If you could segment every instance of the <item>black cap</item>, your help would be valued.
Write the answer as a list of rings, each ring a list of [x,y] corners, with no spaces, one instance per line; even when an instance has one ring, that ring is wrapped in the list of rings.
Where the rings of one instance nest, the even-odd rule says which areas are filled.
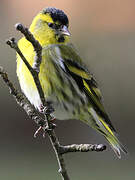
[[[67,16],[63,11],[56,8],[50,7],[43,9],[42,13],[44,14],[48,14],[46,13],[50,14],[50,15],[52,18],[54,22],[58,21],[63,25],[68,25],[69,21],[68,22],[68,17]]]

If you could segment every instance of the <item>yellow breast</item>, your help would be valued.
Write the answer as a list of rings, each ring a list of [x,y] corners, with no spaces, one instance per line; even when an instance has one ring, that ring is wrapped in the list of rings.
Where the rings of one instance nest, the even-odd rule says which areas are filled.
[[[24,63],[19,56],[18,54],[17,57],[17,74],[21,88],[24,93],[31,103],[35,105],[33,106],[39,107],[39,106],[41,103],[37,90],[37,89],[32,76],[31,74]],[[23,38],[19,41],[18,45],[23,54],[27,60],[30,64],[31,65],[33,65],[35,54],[34,50],[31,44],[24,38]],[[50,84],[46,75],[47,72],[45,70],[45,57],[43,57],[42,60],[42,62],[40,66],[40,72],[39,76],[41,84],[42,87],[44,92],[45,92],[45,96],[49,96],[50,92],[51,94],[51,89]]]

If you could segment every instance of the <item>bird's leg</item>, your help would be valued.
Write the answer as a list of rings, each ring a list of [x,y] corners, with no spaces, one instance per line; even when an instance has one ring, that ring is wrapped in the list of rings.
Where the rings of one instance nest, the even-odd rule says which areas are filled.
[[[50,102],[47,101],[47,106],[44,107],[44,114],[46,115],[50,115],[50,117],[51,117],[49,121],[51,123],[51,127],[53,130],[56,126],[56,124],[54,124],[54,121],[57,119],[51,114],[54,112],[54,108],[52,106],[52,102],[48,101]]]
[[[54,108],[52,106],[52,102],[51,101],[47,101],[46,104],[46,105],[43,110],[44,112],[44,114],[49,115],[53,113],[54,112]]]
[[[50,121],[52,124],[53,125],[54,123],[53,122],[57,119],[51,114],[54,112],[54,108],[52,106],[53,103],[51,101],[47,101],[47,105],[44,107],[41,103],[40,108],[40,110],[46,115],[50,115],[51,116]],[[55,127],[57,126],[55,125],[53,126]]]
[[[52,115],[50,114],[54,112],[53,106],[52,108],[52,103],[51,102],[47,102],[47,106],[44,107],[42,104],[38,107],[40,108],[38,108],[40,113],[44,113],[46,115],[50,115],[51,119],[50,117],[50,124],[52,129],[54,129],[56,126],[57,125],[53,122],[57,119]],[[50,130],[50,126],[49,128],[47,124],[43,126],[41,126],[39,127],[34,134],[35,139],[37,135],[41,130],[45,131],[43,133],[43,137],[45,137],[46,131],[49,131]]]
[[[46,108],[42,105],[44,104],[40,104],[40,107],[39,105],[38,109],[40,113],[44,113],[44,108]]]
[[[38,108],[39,112],[44,114],[44,112],[47,116],[49,113],[49,115],[54,112],[54,108],[52,106],[53,103],[51,101],[47,101],[46,104],[46,106],[45,106],[42,104],[40,104]]]
[[[38,133],[42,130],[43,130],[43,138],[45,138],[46,131],[49,131],[51,129],[46,125],[44,126],[39,126],[39,127],[34,134],[34,138],[36,138]],[[56,119],[53,115],[51,121],[50,119],[51,124],[51,128],[54,129],[57,125],[54,123],[53,123]]]

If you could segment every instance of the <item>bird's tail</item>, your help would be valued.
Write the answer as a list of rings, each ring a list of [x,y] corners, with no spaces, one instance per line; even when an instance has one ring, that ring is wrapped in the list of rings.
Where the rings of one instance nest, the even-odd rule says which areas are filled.
[[[105,135],[106,140],[107,139],[113,150],[119,159],[121,158],[121,154],[120,151],[125,152],[123,153],[127,154],[127,152],[123,145],[122,145],[118,139],[115,135]]]
[[[118,139],[115,134],[116,134],[103,119],[98,115],[97,115],[96,111],[92,108],[91,107],[91,111],[90,111],[95,121],[96,125],[93,126],[94,130],[95,129],[103,135],[107,140],[111,146],[113,150],[119,159],[120,157],[121,159],[121,155],[120,151],[125,152],[123,153],[127,154],[127,152],[123,145],[122,145]]]

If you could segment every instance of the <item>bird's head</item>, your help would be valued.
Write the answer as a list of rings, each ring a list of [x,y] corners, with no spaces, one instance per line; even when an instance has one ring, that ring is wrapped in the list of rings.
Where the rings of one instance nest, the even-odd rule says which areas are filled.
[[[68,30],[69,23],[67,15],[61,10],[54,8],[50,7],[42,10],[34,19],[30,27],[30,30],[43,46],[43,44],[48,44],[63,43],[68,42],[70,34]]]

